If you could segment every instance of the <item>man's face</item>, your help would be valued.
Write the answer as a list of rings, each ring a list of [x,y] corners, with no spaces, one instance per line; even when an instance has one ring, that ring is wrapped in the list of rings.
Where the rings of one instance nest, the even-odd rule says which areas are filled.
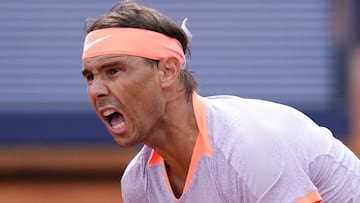
[[[101,55],[84,60],[83,75],[87,82],[87,91],[90,102],[99,117],[111,134],[117,143],[122,146],[130,146],[141,143],[146,139],[145,135],[149,134],[154,127],[156,123],[164,113],[165,103],[162,99],[161,88],[159,78],[159,71],[155,64],[151,64],[147,61],[140,57],[120,55]]]

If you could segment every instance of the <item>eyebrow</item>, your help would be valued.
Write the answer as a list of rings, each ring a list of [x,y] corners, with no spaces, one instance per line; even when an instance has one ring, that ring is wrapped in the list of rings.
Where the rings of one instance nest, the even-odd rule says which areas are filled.
[[[99,71],[99,72],[104,69],[118,65],[124,65],[125,63],[121,61],[112,61],[114,62],[110,62],[102,64],[101,66],[96,69]],[[85,76],[90,73],[92,72],[87,69],[85,67],[82,71],[82,75]]]
[[[102,71],[101,70],[106,68],[115,66],[119,65],[123,65],[126,63],[119,61],[115,61],[111,62],[102,64],[99,68],[97,68],[98,71]]]

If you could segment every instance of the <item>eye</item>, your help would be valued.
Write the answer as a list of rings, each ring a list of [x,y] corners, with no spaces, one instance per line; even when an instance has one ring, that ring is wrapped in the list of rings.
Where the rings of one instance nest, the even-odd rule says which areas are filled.
[[[121,71],[119,68],[112,68],[108,70],[107,73],[109,76],[112,76],[116,74]]]
[[[94,75],[90,73],[89,74],[85,74],[84,77],[85,78],[87,82],[91,82],[94,78]]]

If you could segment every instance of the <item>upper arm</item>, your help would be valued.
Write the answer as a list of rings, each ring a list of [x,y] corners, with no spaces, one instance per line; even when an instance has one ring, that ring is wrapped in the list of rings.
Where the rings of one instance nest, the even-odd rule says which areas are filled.
[[[144,203],[148,202],[145,189],[145,183],[146,175],[143,169],[143,162],[139,152],[134,158],[128,165],[125,170],[121,179],[121,190],[122,198],[124,203],[135,203],[144,202]]]
[[[143,181],[139,178],[135,178],[134,176],[127,174],[123,176],[121,180],[121,191],[122,199],[124,203],[131,203],[148,202],[146,197],[146,193],[145,193]]]
[[[272,127],[257,128],[251,135],[251,138],[247,138],[243,140],[242,147],[245,159],[244,162],[245,166],[241,166],[244,170],[247,179],[246,181],[257,198],[259,203],[274,202],[290,202],[311,203],[321,201],[321,198],[314,184],[309,176],[306,163],[301,157],[306,155],[306,153],[300,154],[301,150],[294,150],[292,144],[283,139],[283,136],[292,136],[283,131]]]

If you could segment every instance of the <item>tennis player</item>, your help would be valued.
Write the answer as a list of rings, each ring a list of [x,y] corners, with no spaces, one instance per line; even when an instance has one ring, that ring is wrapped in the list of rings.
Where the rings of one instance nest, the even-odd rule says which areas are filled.
[[[141,150],[128,166],[121,180],[123,201],[129,203],[155,202],[218,203],[226,202],[237,203],[304,203],[327,202],[333,203],[360,202],[360,160],[326,128],[319,126],[302,113],[288,106],[267,101],[241,98],[234,96],[219,96],[203,97],[196,93],[197,82],[187,68],[186,61],[189,50],[189,37],[186,27],[182,28],[169,18],[154,9],[128,1],[115,6],[89,26],[83,49],[83,75],[86,80],[89,99],[96,113],[119,145],[126,147],[144,144]]]

